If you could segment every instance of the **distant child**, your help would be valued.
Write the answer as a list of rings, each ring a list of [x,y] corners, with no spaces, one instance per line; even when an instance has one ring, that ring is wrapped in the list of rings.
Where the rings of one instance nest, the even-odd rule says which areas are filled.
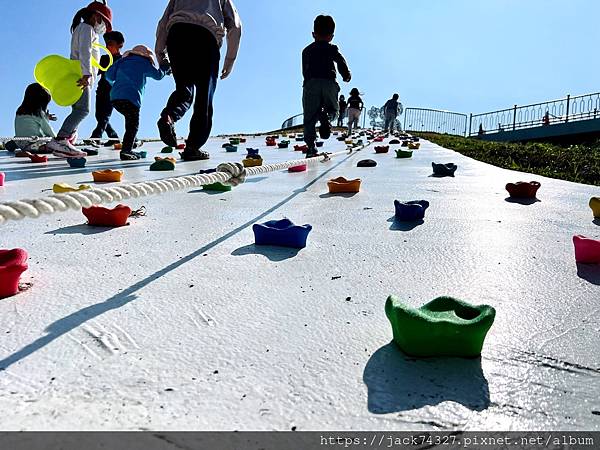
[[[55,138],[55,133],[49,122],[51,120],[56,120],[56,117],[48,112],[47,110],[51,97],[47,90],[37,83],[32,83],[26,89],[23,101],[16,112],[15,123],[15,137],[37,137],[41,138],[46,137]],[[46,148],[45,141],[38,142],[34,141],[16,141],[17,146],[24,152],[39,153],[46,153]]]
[[[384,131],[393,132],[398,116],[402,114],[403,110],[403,106],[399,101],[399,94],[394,94],[392,99],[388,100],[384,106],[384,116],[385,120],[384,125]]]
[[[359,121],[364,104],[362,99],[361,99],[359,90],[357,88],[353,88],[350,93],[350,96],[348,100],[348,134],[351,135],[353,127],[356,129],[359,125]]]
[[[77,83],[83,91],[82,97],[73,105],[71,114],[65,120],[55,139],[47,144],[55,156],[67,158],[72,157],[78,158],[86,156],[86,153],[80,151],[68,141],[76,132],[82,121],[88,116],[90,109],[90,92],[96,77],[96,70],[91,63],[91,58],[99,59],[99,49],[93,45],[98,43],[99,35],[103,35],[107,30],[112,32],[112,12],[105,2],[94,1],[76,13],[71,26],[72,37],[71,42],[71,59],[80,61],[83,76]]]
[[[120,155],[121,160],[140,160],[140,154],[133,152],[134,145],[139,127],[140,110],[147,78],[152,78],[156,80],[162,80],[169,70],[168,66],[157,69],[154,62],[153,53],[149,48],[143,45],[139,45],[128,51],[105,73],[105,80],[112,85],[110,96],[113,107],[125,117],[125,132]]]
[[[240,17],[232,0],[170,0],[157,27],[155,52],[160,66],[170,62],[175,82],[175,89],[162,112],[157,124],[161,140],[170,147],[177,144],[174,124],[183,117],[193,104],[194,106],[185,150],[181,155],[184,161],[206,160],[210,158],[209,153],[202,149],[211,134],[213,115],[213,99],[219,75],[220,48],[226,37],[227,49],[220,79],[226,79],[231,72],[239,50],[242,28]]]
[[[343,121],[346,115],[347,105],[347,103],[344,95],[341,95],[339,101],[339,106],[338,123],[338,127],[342,127],[343,125]]]
[[[119,136],[110,124],[110,119],[113,109],[110,98],[111,85],[104,78],[105,71],[100,71],[100,78],[96,92],[95,115],[97,122],[97,126],[90,137],[93,139],[101,139],[105,131],[110,139],[104,146],[109,146],[118,142]],[[123,34],[117,31],[113,31],[104,34],[105,43],[113,58],[113,63],[116,63],[121,57],[120,50],[123,48],[125,40]],[[100,66],[107,67],[110,61],[109,55],[102,55],[100,59]]]
[[[316,136],[316,122],[320,122],[319,132],[322,139],[329,138],[331,131],[330,121],[339,111],[338,96],[340,88],[336,80],[336,64],[344,82],[351,81],[351,74],[347,64],[337,46],[331,44],[335,30],[335,22],[331,16],[319,15],[314,22],[313,37],[315,41],[304,49],[302,53],[302,65],[304,81],[303,90],[304,137],[308,149],[306,157],[311,158],[318,154],[315,146]]]

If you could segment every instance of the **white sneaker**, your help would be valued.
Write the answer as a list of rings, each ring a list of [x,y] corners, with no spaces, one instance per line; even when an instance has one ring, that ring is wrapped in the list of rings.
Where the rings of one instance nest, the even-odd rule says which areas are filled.
[[[79,150],[71,144],[65,139],[53,139],[47,144],[47,148],[51,149],[54,156],[62,158],[84,158],[87,154]]]

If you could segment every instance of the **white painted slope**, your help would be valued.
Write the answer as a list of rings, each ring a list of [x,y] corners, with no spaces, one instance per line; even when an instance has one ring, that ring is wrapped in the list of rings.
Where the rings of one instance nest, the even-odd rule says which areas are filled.
[[[12,223],[0,228],[0,248],[24,247],[30,254],[30,269],[22,279],[33,283],[32,290],[0,302],[0,384],[0,430],[288,430],[295,426],[298,430],[509,429],[600,429],[600,380],[600,269],[575,266],[571,238],[574,233],[600,237],[600,229],[586,204],[597,188],[507,171],[471,160],[427,142],[412,160],[395,160],[392,154],[375,156],[372,147],[345,159],[340,158],[303,174],[280,173],[250,180],[230,193],[185,192],[130,201],[132,207],[146,206],[149,215],[122,229],[100,230],[87,227],[80,212]],[[404,357],[390,342],[392,334],[383,310],[386,297],[393,292],[417,307],[439,295],[452,295],[474,303],[489,303],[497,309],[497,319],[487,338],[481,362],[457,359],[415,361]],[[89,182],[92,176],[58,161],[39,167],[2,155],[0,167],[13,180],[0,193],[0,200],[37,196],[55,182]],[[314,226],[307,248],[299,252],[254,248],[251,223],[284,217]],[[424,224],[410,231],[392,230],[393,200],[427,199],[432,203]],[[541,180],[540,202],[529,206],[505,202],[505,182]],[[326,196],[326,179],[337,176],[363,178],[363,192],[351,198]],[[190,173],[233,158],[220,148],[221,140],[210,140],[211,162],[178,164],[176,174]],[[148,162],[126,164],[126,182],[173,175],[147,172]],[[460,166],[456,178],[431,179],[431,162],[455,162]],[[263,137],[246,144],[261,147],[266,163],[298,157],[293,151],[265,149]],[[116,152],[105,150],[88,167],[117,167]],[[357,160],[375,158],[380,165],[373,169],[356,169]],[[332,139],[325,146],[330,152],[342,149],[344,145]],[[159,144],[146,144],[152,155],[160,150]]]

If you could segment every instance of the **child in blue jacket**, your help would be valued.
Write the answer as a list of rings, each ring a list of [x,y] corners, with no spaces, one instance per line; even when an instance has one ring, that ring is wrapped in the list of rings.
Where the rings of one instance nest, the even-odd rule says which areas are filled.
[[[134,145],[139,127],[139,115],[147,78],[152,78],[160,81],[170,70],[166,67],[156,68],[152,51],[147,46],[139,45],[129,51],[106,72],[105,79],[112,85],[111,96],[111,101],[114,108],[125,117],[125,131],[122,149],[120,155],[121,160],[140,160],[140,154],[133,151]]]

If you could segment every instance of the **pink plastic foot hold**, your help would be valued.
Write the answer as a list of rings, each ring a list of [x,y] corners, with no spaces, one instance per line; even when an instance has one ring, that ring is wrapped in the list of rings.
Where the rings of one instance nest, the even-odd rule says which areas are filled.
[[[301,172],[303,172],[307,170],[307,164],[301,164],[301,165],[290,167],[288,168],[288,172],[296,173]]]
[[[0,298],[4,298],[16,295],[19,291],[19,281],[22,273],[26,271],[28,267],[26,263],[28,256],[27,252],[22,249],[14,249],[10,250],[2,249],[0,252]]]
[[[576,262],[586,264],[600,264],[600,240],[596,240],[584,237],[584,236],[577,235],[573,237],[573,241],[575,249],[575,256]]]
[[[1,172],[0,173],[0,186],[4,186],[5,178],[5,173]]]

